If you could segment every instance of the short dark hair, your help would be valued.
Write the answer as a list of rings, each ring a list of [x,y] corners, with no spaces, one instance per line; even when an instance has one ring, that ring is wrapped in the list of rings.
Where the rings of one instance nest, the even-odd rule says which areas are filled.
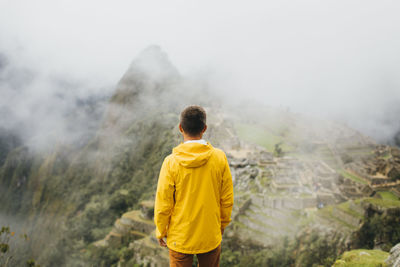
[[[200,134],[206,125],[206,114],[205,110],[201,107],[199,106],[193,105],[187,107],[182,111],[180,119],[180,123],[184,132],[191,136],[196,136]]]

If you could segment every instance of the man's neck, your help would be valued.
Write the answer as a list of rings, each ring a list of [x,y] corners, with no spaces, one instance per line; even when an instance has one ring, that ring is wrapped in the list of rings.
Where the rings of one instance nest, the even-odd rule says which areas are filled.
[[[191,136],[185,136],[184,134],[183,138],[184,138],[183,142],[195,140],[201,140],[202,138],[202,136],[193,137]]]

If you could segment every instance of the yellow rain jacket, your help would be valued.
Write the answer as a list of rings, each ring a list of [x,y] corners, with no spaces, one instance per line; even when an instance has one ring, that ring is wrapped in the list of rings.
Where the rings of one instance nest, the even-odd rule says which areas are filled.
[[[210,251],[218,247],[222,239],[221,230],[229,224],[233,203],[233,187],[231,174],[226,156],[222,150],[212,147],[210,143],[205,144],[193,143],[182,143],[173,149],[173,153],[166,157],[162,165],[159,177],[155,203],[154,219],[156,226],[156,235],[158,239],[167,237],[167,247],[175,251],[187,254],[196,254]]]

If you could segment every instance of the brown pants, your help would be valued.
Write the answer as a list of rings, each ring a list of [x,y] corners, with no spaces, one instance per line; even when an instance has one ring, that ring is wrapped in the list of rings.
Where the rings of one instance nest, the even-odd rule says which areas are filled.
[[[219,267],[220,256],[221,250],[221,243],[217,248],[211,251],[205,253],[197,254],[196,255],[199,263],[198,264],[199,267]],[[170,267],[192,267],[193,257],[194,254],[186,254],[174,251],[170,249],[169,250]]]

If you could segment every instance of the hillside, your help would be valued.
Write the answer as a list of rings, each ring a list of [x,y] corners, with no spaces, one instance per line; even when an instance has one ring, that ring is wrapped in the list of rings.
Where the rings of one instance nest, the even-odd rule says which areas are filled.
[[[195,103],[205,106],[208,113],[208,129],[205,138],[226,152],[234,179],[235,199],[232,224],[227,228],[223,243],[222,266],[309,266],[313,264],[330,265],[345,251],[353,249],[380,249],[387,252],[400,241],[400,150],[394,147],[378,145],[374,141],[349,127],[338,123],[294,113],[278,108],[251,105],[233,106],[220,100],[209,91],[182,76],[159,47],[153,46],[143,51],[132,63],[117,85],[114,94],[110,97],[94,135],[81,146],[70,146],[60,142],[45,153],[37,154],[11,133],[0,130],[0,214],[1,224],[8,224],[18,232],[26,232],[31,238],[16,248],[20,253],[16,264],[21,264],[30,256],[43,266],[88,266],[130,266],[134,263],[151,263],[163,267],[167,262],[166,251],[156,245],[153,232],[152,211],[158,173],[163,159],[181,141],[178,130],[179,112],[188,104]]]

